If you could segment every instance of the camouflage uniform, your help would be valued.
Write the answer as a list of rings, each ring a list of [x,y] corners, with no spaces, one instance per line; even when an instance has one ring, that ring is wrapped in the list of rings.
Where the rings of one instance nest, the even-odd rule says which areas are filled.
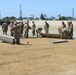
[[[63,38],[68,39],[69,35],[69,32],[67,28],[66,29],[66,25],[63,21],[62,23],[62,27],[58,28],[59,34],[60,34],[60,38]]]
[[[20,26],[16,24],[14,25],[13,26],[11,30],[13,34],[13,35],[15,38],[15,42],[18,44],[20,44]]]
[[[23,29],[24,25],[23,22],[20,22],[20,36],[24,35],[23,34]]]
[[[2,25],[3,35],[5,35],[3,34],[7,35],[8,26],[6,22],[5,21]]]
[[[37,37],[40,37],[42,32],[42,28],[38,28],[36,31],[37,35]]]
[[[27,38],[28,38],[29,27],[28,23],[25,23],[24,26],[24,37]]]
[[[62,38],[67,39],[69,38],[69,30],[68,32],[67,28],[62,28]]]
[[[68,22],[68,27],[69,35],[69,39],[72,39],[73,37],[73,26],[72,22]]]
[[[11,19],[10,24],[10,28],[11,36],[13,36],[12,28],[14,24],[14,23]]]
[[[44,27],[45,33],[49,33],[49,25],[45,20],[45,24]]]
[[[32,27],[32,35],[35,36],[36,25],[35,24],[33,20],[32,24],[33,22]]]

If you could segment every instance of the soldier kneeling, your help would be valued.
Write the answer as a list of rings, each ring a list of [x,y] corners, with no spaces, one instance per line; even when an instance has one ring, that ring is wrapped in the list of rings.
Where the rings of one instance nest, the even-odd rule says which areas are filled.
[[[38,28],[36,31],[37,35],[38,38],[42,32],[42,28]]]

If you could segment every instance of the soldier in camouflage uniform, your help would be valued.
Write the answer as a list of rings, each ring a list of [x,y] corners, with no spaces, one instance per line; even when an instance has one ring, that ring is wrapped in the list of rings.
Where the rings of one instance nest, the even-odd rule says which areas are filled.
[[[24,35],[23,34],[23,30],[24,26],[23,22],[20,22],[20,36]]]
[[[45,24],[44,27],[45,33],[49,33],[49,25],[45,20]]]
[[[6,21],[2,24],[3,36],[4,34],[7,35],[8,27],[7,23],[6,22]]]
[[[24,37],[27,38],[28,38],[29,26],[28,22],[27,21],[24,25]]]
[[[68,22],[68,27],[69,35],[69,39],[72,39],[73,37],[73,26],[72,22]]]
[[[35,36],[36,25],[35,24],[33,20],[32,25],[32,35]]]
[[[10,24],[10,28],[11,36],[13,36],[12,28],[14,24],[14,23],[11,19]]]
[[[18,44],[20,44],[20,28],[19,23],[15,23],[12,28],[11,30],[13,33],[14,38],[15,36],[15,42]]]
[[[58,29],[60,36],[61,40],[63,38],[68,39],[69,37],[69,32],[67,28],[66,29],[66,25],[63,21],[62,23],[62,27],[59,27]]]
[[[41,37],[42,29],[43,28],[38,28],[36,29],[37,37]]]

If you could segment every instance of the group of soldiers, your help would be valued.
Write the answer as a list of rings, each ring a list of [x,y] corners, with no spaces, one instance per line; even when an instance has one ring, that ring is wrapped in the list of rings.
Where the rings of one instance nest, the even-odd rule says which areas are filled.
[[[11,20],[10,23],[10,35],[14,37],[15,37],[15,41],[18,45],[20,42],[20,36],[22,36],[23,32],[23,23],[21,22],[15,22]],[[8,25],[6,21],[2,24],[3,35],[7,35],[8,27]]]
[[[23,25],[23,22],[18,22],[11,20],[10,23],[9,27],[10,25],[10,35],[15,37],[16,43],[19,44],[20,42],[20,37],[25,36],[23,37],[28,38],[29,29],[31,28],[32,30],[32,35],[35,36],[36,26],[33,20],[32,23],[32,27],[33,28],[29,27],[29,22],[27,20]],[[3,35],[7,35],[8,27],[8,25],[6,21],[2,24]]]
[[[32,29],[32,35],[35,36],[36,34],[34,33],[39,32],[43,29],[42,28],[38,28],[36,31],[36,24],[35,24],[33,20],[32,22],[32,27],[29,27],[29,22],[27,20],[24,25],[23,22],[16,22],[15,20],[15,23],[12,19],[10,22],[10,29],[11,35],[12,37],[15,32],[17,32],[15,33],[19,32],[21,37],[22,36],[25,35],[23,36],[27,38],[28,37],[28,33],[30,28]],[[3,34],[7,35],[8,27],[6,20],[2,25]],[[45,23],[44,27],[45,33],[49,33],[49,25],[46,20]],[[17,29],[15,29],[16,26]],[[24,34],[23,35],[23,33],[24,33]]]
[[[16,43],[19,44],[20,42],[20,37],[23,36],[27,38],[28,38],[29,29],[32,29],[32,35],[35,36],[36,34],[35,33],[37,32],[37,38],[39,33],[40,34],[42,30],[42,28],[38,28],[36,31],[36,24],[35,24],[33,20],[32,22],[32,27],[29,27],[29,22],[28,21],[24,23],[26,24],[23,24],[23,22],[19,22],[13,21],[11,19],[10,24],[10,32],[11,34],[10,35],[15,37]],[[59,27],[58,29],[59,33],[61,36],[61,38],[65,38],[63,37],[70,39],[73,37],[73,26],[72,22],[68,22],[68,23],[67,27],[66,25],[63,21],[62,23],[62,27]],[[7,35],[8,27],[6,20],[2,25],[3,35],[5,35],[3,34]],[[49,32],[49,23],[48,25],[47,21],[45,21],[44,29],[46,34],[50,33]]]
[[[32,34],[35,35],[35,31],[37,33],[37,37],[39,37],[42,32],[42,28],[37,28],[36,30],[36,25],[33,20],[32,24],[33,22],[32,27]],[[45,33],[48,34],[49,32],[49,23],[48,25],[47,21],[45,21],[44,28]]]
[[[67,23],[67,26],[63,21],[62,23],[62,27],[59,27],[58,30],[61,38],[72,39],[73,37],[73,23],[71,21]]]
[[[62,21],[62,26],[58,28],[58,31],[60,35],[60,38],[68,39],[72,39],[73,37],[73,25],[72,21],[69,21],[67,24],[67,25],[63,22]],[[45,20],[44,28],[45,34],[49,34],[49,27],[50,27],[48,22],[46,21]],[[34,22],[33,23],[33,27],[34,29],[32,31],[33,35],[35,35],[35,30],[36,26]],[[36,30],[37,34],[39,34],[37,33],[41,34],[42,28],[38,28],[38,30]]]

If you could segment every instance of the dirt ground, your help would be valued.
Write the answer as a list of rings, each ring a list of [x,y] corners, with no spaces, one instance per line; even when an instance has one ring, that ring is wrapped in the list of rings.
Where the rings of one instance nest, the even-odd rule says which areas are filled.
[[[60,40],[59,39],[51,38],[29,38],[27,39],[21,38],[20,42],[22,43],[19,45],[14,45],[6,43],[4,43],[0,42],[0,75],[76,75],[76,40],[68,40],[68,42],[64,43],[53,44],[52,42],[56,40]],[[58,28],[58,26],[51,26],[50,29],[53,30],[57,30]],[[0,28],[0,33],[1,31],[1,26]],[[74,30],[74,32],[76,28],[74,27],[75,28]],[[26,43],[29,42],[29,44]]]
[[[29,38],[27,39],[21,39],[21,44],[19,45],[14,45],[0,42],[0,75],[76,75],[76,40],[69,40],[68,42],[64,43],[52,44],[53,41],[58,40],[60,39],[48,38]],[[26,43],[29,42],[29,44]]]

